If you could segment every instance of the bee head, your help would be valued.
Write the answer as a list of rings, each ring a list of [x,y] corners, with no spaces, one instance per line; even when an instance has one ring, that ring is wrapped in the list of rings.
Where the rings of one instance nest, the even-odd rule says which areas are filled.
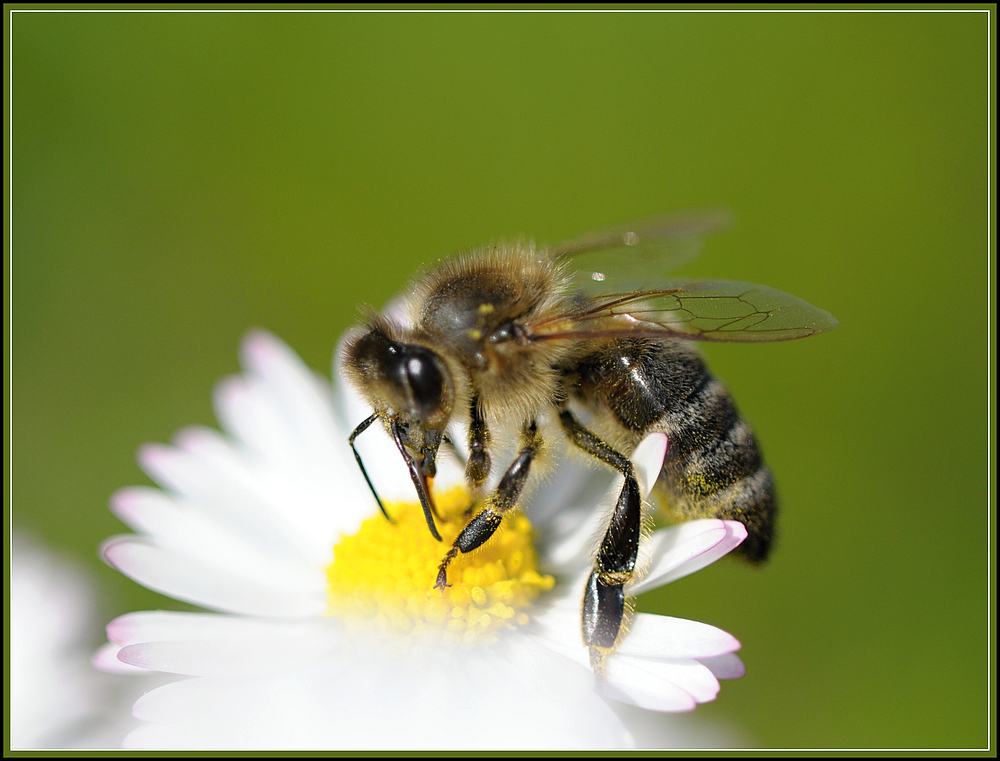
[[[372,326],[369,330],[349,341],[345,348],[344,368],[349,379],[378,413],[398,418],[402,424],[442,430],[450,419],[454,403],[454,389],[447,366],[438,354],[426,346],[394,340],[381,326]]]
[[[389,323],[379,318],[372,318],[366,332],[358,333],[345,344],[343,366],[347,378],[374,409],[375,414],[355,431],[354,437],[377,417],[382,419],[407,465],[421,501],[430,532],[440,540],[433,518],[434,510],[429,481],[436,475],[436,456],[454,407],[455,391],[448,367],[440,355],[424,345],[397,340]]]
[[[394,339],[392,326],[382,320],[372,320],[366,331],[349,340],[345,347],[344,367],[348,378],[390,428],[390,433],[411,451],[425,477],[434,477],[436,454],[454,407],[455,391],[448,367],[440,355],[424,345]]]

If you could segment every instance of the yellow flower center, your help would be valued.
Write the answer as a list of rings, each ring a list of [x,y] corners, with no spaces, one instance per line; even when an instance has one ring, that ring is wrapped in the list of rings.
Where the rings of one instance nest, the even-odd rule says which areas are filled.
[[[522,513],[508,515],[491,539],[475,552],[458,555],[448,567],[448,589],[434,588],[441,561],[467,521],[468,494],[460,487],[436,497],[436,506],[443,519],[438,525],[443,541],[439,543],[430,535],[420,505],[411,502],[385,505],[396,524],[389,523],[380,513],[365,521],[355,535],[342,537],[334,549],[334,560],[327,568],[329,613],[347,621],[376,621],[389,629],[416,635],[437,629],[467,643],[493,639],[499,631],[528,623],[527,607],[543,591],[553,588],[554,577],[537,572],[535,551],[531,541],[532,525]]]

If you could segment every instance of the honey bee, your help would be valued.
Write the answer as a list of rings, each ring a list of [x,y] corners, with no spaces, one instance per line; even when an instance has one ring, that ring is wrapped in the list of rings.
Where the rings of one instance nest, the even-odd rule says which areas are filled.
[[[508,513],[518,505],[543,446],[543,424],[557,425],[570,443],[622,474],[623,484],[583,594],[582,635],[598,674],[628,627],[625,587],[634,578],[642,530],[642,494],[628,452],[650,432],[667,433],[669,447],[655,487],[665,496],[665,509],[674,519],[719,518],[743,522],[749,535],[736,552],[756,564],[766,560],[771,546],[777,508],[774,483],[754,435],[722,384],[711,375],[691,341],[742,342],[780,341],[808,337],[834,328],[838,322],[827,312],[767,286],[722,280],[656,280],[664,270],[694,258],[701,237],[728,226],[730,215],[717,209],[668,214],[588,234],[548,248],[528,242],[502,243],[466,252],[432,266],[413,282],[400,319],[365,309],[364,325],[346,341],[342,370],[374,411],[348,437],[354,454],[382,512],[388,516],[353,442],[376,420],[382,421],[408,468],[430,532],[440,541],[431,486],[441,445],[456,449],[447,431],[455,421],[468,427],[465,475],[474,506],[478,506],[440,563],[436,587],[447,587],[447,567],[458,554],[471,552],[489,540]],[[498,431],[519,439],[519,447],[493,488],[486,488],[494,463]],[[610,283],[639,275],[646,284],[612,293]]]

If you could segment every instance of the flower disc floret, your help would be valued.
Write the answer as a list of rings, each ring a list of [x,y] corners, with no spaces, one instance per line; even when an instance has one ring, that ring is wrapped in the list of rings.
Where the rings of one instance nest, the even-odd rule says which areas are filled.
[[[508,516],[488,543],[472,553],[458,555],[448,569],[449,588],[435,589],[439,565],[449,547],[467,522],[468,495],[464,489],[457,488],[437,497],[437,507],[443,519],[438,526],[444,543],[437,542],[428,530],[421,508],[415,503],[387,504],[393,523],[378,514],[366,520],[356,534],[342,537],[334,549],[334,558],[327,571],[330,614],[351,622],[374,621],[388,629],[415,635],[437,630],[466,643],[493,640],[501,630],[515,628],[529,622],[528,608],[539,594],[555,587],[555,578],[538,572],[531,523],[522,513]]]

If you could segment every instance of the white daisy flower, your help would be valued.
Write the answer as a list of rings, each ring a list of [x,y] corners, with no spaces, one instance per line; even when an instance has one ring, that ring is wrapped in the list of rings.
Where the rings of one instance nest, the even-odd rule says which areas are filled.
[[[113,497],[112,510],[137,533],[110,539],[102,549],[108,562],[143,586],[214,612],[146,612],[127,614],[110,623],[103,662],[187,677],[144,694],[132,711],[144,723],[125,742],[135,748],[633,748],[643,720],[665,729],[653,742],[669,747],[730,742],[678,725],[673,736],[665,712],[684,712],[716,697],[720,680],[743,676],[738,640],[712,625],[638,612],[601,678],[594,675],[579,627],[583,591],[603,519],[606,523],[618,489],[594,496],[592,471],[561,462],[521,512],[507,517],[501,530],[480,550],[454,559],[447,591],[433,589],[439,562],[462,524],[466,498],[447,483],[461,484],[461,466],[443,462],[434,485],[439,509],[453,519],[442,524],[443,545],[430,537],[402,460],[388,436],[374,426],[356,442],[393,523],[381,516],[347,443],[348,433],[371,412],[344,389],[336,393],[273,336],[256,331],[242,345],[245,374],[222,383],[215,404],[226,435],[204,428],[182,431],[173,446],[148,445],[140,452],[140,464],[164,488],[126,488]],[[645,544],[644,575],[626,590],[633,596],[698,570],[735,548],[747,534],[740,523],[704,519],[655,531]],[[653,483],[665,453],[666,437],[654,434],[632,454],[642,483]]]

